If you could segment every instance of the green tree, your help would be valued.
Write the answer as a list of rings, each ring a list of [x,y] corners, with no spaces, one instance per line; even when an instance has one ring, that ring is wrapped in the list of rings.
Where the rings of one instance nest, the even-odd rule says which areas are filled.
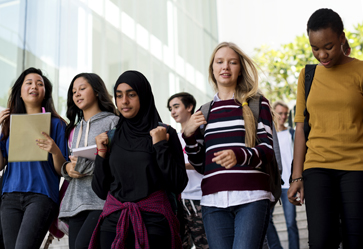
[[[281,45],[278,49],[273,49],[265,44],[259,48],[255,49],[255,54],[254,58],[257,64],[262,70],[260,81],[260,87],[268,99],[272,102],[279,100],[289,101],[296,99],[297,87],[297,83],[300,72],[305,66],[307,64],[315,64],[319,62],[313,56],[307,35],[304,34],[296,37],[293,42]],[[351,57],[363,59],[363,24],[359,24],[354,27],[354,31],[352,32],[347,31],[346,33],[351,49]]]
[[[348,39],[350,45],[352,49],[351,50],[351,54],[350,56],[358,59],[363,60],[363,22],[362,24],[358,24],[358,25],[354,27],[354,31],[352,32],[346,31],[346,35]]]

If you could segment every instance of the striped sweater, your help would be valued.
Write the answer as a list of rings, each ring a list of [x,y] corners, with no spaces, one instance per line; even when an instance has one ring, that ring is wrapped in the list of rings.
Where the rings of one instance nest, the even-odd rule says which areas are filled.
[[[198,128],[193,136],[187,137],[183,136],[186,143],[185,151],[188,155],[189,161],[198,171],[204,174],[201,187],[204,196],[222,191],[246,191],[261,190],[270,191],[269,186],[269,176],[264,172],[266,163],[272,160],[273,156],[272,123],[272,118],[269,103],[267,99],[262,96],[260,106],[260,113],[257,126],[257,138],[258,144],[252,148],[245,147],[245,132],[244,121],[242,118],[242,106],[233,99],[214,102],[211,107],[205,132],[204,140]],[[236,155],[237,163],[234,167],[227,169],[213,162],[214,153],[219,151],[232,149]]]

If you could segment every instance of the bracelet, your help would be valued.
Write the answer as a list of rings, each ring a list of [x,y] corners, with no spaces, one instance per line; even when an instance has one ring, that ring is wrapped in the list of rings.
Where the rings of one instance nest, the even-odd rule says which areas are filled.
[[[299,178],[292,179],[291,182],[291,183],[301,181],[303,181],[303,177],[299,177]]]
[[[66,161],[62,164],[61,168],[61,172],[63,168],[66,173],[66,168],[65,168],[68,163],[70,163],[70,161]]]
[[[96,148],[97,150],[97,152],[93,154],[97,155],[99,151],[100,152],[106,152],[109,150],[107,149],[100,149]]]

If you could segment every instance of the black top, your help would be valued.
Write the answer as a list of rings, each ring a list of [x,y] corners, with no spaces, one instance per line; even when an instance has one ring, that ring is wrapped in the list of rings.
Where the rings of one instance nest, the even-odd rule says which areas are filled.
[[[150,131],[158,126],[161,120],[155,105],[150,83],[142,73],[135,71],[125,71],[118,79],[114,88],[115,98],[117,95],[117,89],[120,84],[128,84],[138,95],[140,103],[140,109],[135,117],[128,119],[121,115],[114,135],[110,152],[106,159],[96,156],[94,175],[92,182],[92,187],[95,193],[102,199],[106,199],[108,191],[117,199],[122,202],[136,202],[159,190],[168,190],[178,194],[182,192],[186,185],[188,180],[186,173],[182,149],[177,135],[175,130],[169,126],[166,128],[169,135],[169,141],[159,141],[157,144],[153,145]]]
[[[188,180],[185,167],[183,152],[175,129],[169,127],[169,142],[164,140],[157,143],[153,146],[154,152],[152,153],[140,151],[134,151],[126,150],[114,143],[109,156],[104,159],[97,155],[95,162],[94,176],[92,182],[92,187],[95,193],[102,199],[106,199],[108,191],[121,202],[136,202],[146,197],[152,193],[159,190],[167,190],[178,194],[182,192],[187,184]],[[140,162],[135,165],[135,161]]]
[[[184,157],[182,150],[176,131],[169,126],[167,130],[169,134],[169,141],[163,140],[153,145],[150,131],[158,126],[161,120],[155,105],[151,87],[144,75],[136,71],[125,71],[118,79],[114,88],[115,98],[118,85],[126,83],[137,92],[140,103],[140,109],[135,117],[128,119],[121,115],[112,140],[111,145],[110,152],[104,160],[102,157],[97,156],[95,162],[95,168],[92,183],[92,187],[95,193],[102,199],[106,199],[109,191],[117,199],[122,202],[136,202],[147,197],[152,193],[159,190],[167,190],[179,195],[187,184],[188,179],[185,168]],[[169,228],[167,220],[163,215],[154,213],[142,212],[142,218],[149,234],[157,234],[162,235],[169,234]],[[121,212],[120,210],[106,217],[101,226],[101,230],[114,232]]]

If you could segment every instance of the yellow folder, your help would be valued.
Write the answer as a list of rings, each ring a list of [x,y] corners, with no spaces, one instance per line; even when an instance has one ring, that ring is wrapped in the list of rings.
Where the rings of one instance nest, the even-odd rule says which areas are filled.
[[[40,161],[48,161],[48,152],[39,148],[36,141],[38,139],[45,139],[45,137],[40,133],[44,132],[50,135],[51,113],[41,113],[37,114],[12,114],[10,117],[9,151],[8,162]]]

